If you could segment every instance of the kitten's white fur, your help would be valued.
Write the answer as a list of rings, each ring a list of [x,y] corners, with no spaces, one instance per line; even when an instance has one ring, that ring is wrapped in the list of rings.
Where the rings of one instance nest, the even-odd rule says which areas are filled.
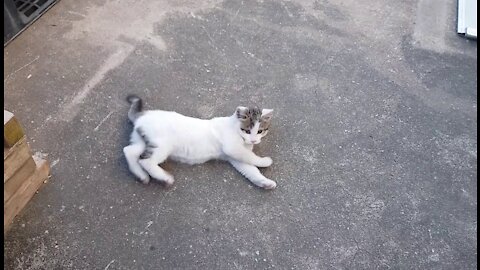
[[[158,110],[151,110],[142,112],[134,121],[134,129],[131,135],[131,144],[123,149],[131,172],[137,176],[144,183],[148,183],[151,177],[164,182],[168,185],[174,184],[174,177],[158,165],[168,158],[177,161],[190,164],[198,164],[214,159],[226,160],[237,170],[254,184],[265,189],[274,189],[277,183],[263,176],[257,167],[269,167],[273,160],[269,157],[259,157],[253,151],[253,144],[258,144],[268,131],[257,134],[259,123],[255,123],[249,135],[241,130],[241,120],[234,114],[228,117],[219,117],[208,120],[193,118],[174,112]],[[144,136],[149,139],[149,143],[156,146],[148,159],[139,159],[146,147],[145,141],[138,132],[139,127],[142,131]],[[273,110],[262,109],[262,118],[270,120]],[[237,110],[245,109],[245,107],[238,107]]]

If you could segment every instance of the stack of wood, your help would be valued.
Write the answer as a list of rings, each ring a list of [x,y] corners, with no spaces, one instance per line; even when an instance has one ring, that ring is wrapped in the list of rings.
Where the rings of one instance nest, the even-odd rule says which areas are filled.
[[[49,166],[47,161],[32,155],[22,128],[14,115],[10,112],[4,110],[4,236],[12,223],[14,218],[25,206],[37,191],[43,182],[47,180],[49,176]]]

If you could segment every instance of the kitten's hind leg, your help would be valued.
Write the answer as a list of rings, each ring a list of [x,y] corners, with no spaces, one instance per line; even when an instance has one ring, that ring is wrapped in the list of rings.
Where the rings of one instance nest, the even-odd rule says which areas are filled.
[[[149,173],[151,177],[155,179],[163,182],[169,186],[173,184],[174,180],[173,176],[160,167],[159,164],[165,161],[168,157],[169,153],[164,149],[160,147],[156,147],[151,149],[152,152],[148,158],[139,160],[140,165]]]
[[[274,189],[276,186],[276,182],[267,178],[261,174],[259,170],[256,166],[241,162],[231,159],[227,160],[232,164],[232,166],[249,180],[254,184],[259,187],[261,187],[267,189]]]
[[[145,132],[142,128],[138,127],[136,130],[137,134],[141,137],[145,144],[145,148],[143,153],[140,155],[140,159],[146,159],[150,158],[153,152],[154,148],[155,148],[159,147],[151,141],[150,140],[147,136]]]
[[[139,178],[142,183],[147,184],[149,183],[150,179],[149,175],[144,171],[138,162],[140,156],[143,152],[145,147],[143,144],[136,143],[138,144],[132,144],[127,146],[123,148],[123,151],[127,161],[129,168],[129,169],[135,176]]]

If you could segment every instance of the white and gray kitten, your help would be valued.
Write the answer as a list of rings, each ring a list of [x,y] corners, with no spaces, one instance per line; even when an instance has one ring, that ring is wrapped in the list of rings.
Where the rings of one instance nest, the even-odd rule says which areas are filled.
[[[265,109],[238,107],[233,115],[226,117],[218,117],[207,120],[189,117],[175,112],[158,110],[142,110],[142,100],[137,96],[131,95],[126,98],[131,105],[127,116],[134,125],[129,145],[123,149],[130,171],[144,183],[149,183],[151,177],[168,185],[173,185],[174,177],[159,166],[163,162],[168,158],[177,161],[190,164],[198,164],[214,159],[218,159],[227,161],[244,176],[257,186],[267,189],[274,189],[277,183],[263,176],[257,167],[269,167],[273,160],[269,157],[259,157],[252,151],[254,144],[258,144],[268,132],[273,112],[271,109]]]

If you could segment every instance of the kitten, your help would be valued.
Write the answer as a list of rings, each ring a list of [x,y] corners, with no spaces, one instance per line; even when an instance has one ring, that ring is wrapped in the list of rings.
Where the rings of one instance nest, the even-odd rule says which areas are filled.
[[[276,187],[276,183],[262,175],[257,167],[269,167],[273,160],[269,157],[259,157],[252,151],[254,145],[260,143],[262,138],[267,135],[273,113],[272,109],[265,109],[238,107],[233,115],[226,117],[218,117],[207,120],[189,117],[175,112],[156,110],[142,110],[142,100],[137,96],[131,95],[126,98],[131,105],[128,114],[129,120],[135,125],[131,135],[130,144],[123,149],[130,171],[139,178],[142,183],[148,184],[151,177],[168,185],[173,185],[174,177],[158,165],[168,158],[173,160],[189,164],[198,164],[214,159],[226,160],[237,170],[255,185],[267,189],[272,189]]]

